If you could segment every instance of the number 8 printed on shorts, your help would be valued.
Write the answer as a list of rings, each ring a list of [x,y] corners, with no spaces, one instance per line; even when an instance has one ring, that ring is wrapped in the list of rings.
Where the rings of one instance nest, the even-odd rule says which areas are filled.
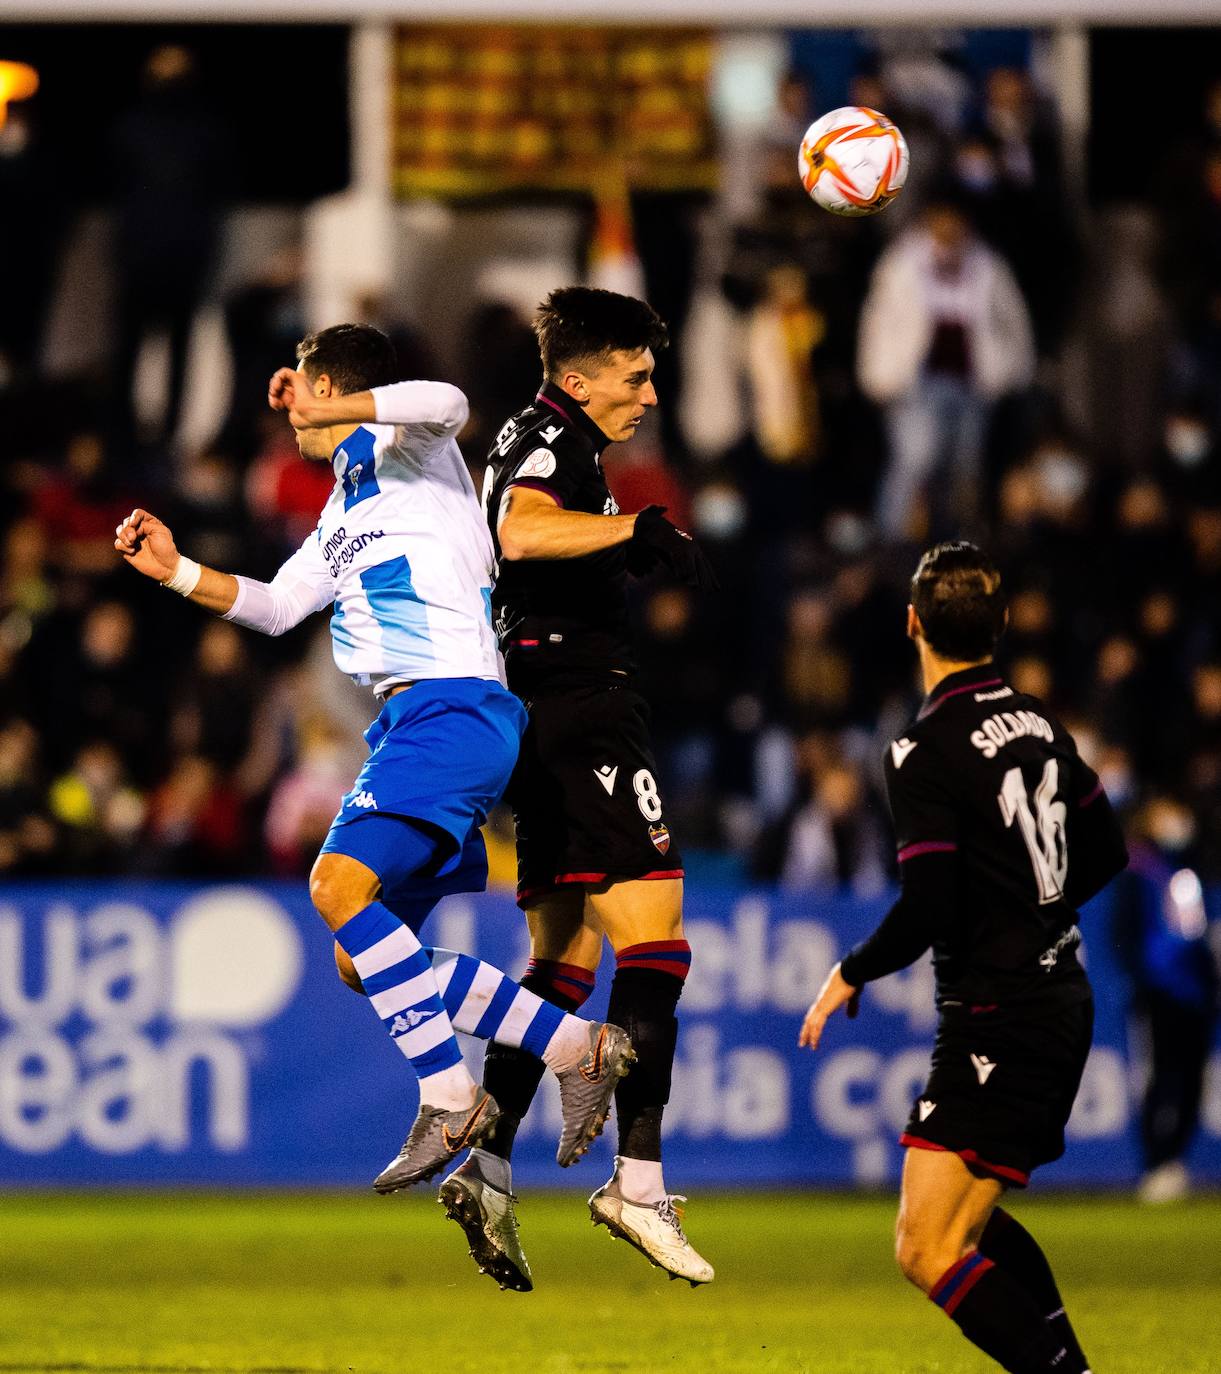
[[[662,814],[662,805],[654,777],[648,769],[641,769],[636,772],[633,778],[633,785],[638,801],[638,806],[645,819],[651,822],[659,820]]]

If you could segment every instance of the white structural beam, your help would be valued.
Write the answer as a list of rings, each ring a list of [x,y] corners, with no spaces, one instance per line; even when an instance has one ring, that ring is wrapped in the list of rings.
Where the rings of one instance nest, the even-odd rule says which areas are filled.
[[[603,0],[568,0],[561,10],[543,0],[362,0],[358,11],[338,0],[319,0],[308,9],[295,11],[290,22],[410,21],[534,21],[568,23],[685,23],[721,26],[866,27],[894,24],[956,24],[977,27],[1012,25],[1058,25],[1068,23],[1143,25],[1192,24],[1214,26],[1221,23],[1221,9],[1216,0],[1161,0],[1154,6],[1147,0],[995,0],[984,9],[973,0],[877,0],[865,11],[824,0],[706,0],[621,0],[609,12]],[[83,21],[286,21],[284,0],[0,0],[0,20]]]

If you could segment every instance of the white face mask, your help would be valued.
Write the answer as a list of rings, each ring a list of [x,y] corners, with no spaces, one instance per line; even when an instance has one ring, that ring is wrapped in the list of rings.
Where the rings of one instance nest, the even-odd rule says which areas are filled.
[[[1167,422],[1165,434],[1165,445],[1171,457],[1182,466],[1188,468],[1198,467],[1207,457],[1212,447],[1212,438],[1206,426],[1190,420],[1173,418]]]
[[[956,162],[956,168],[959,180],[967,189],[979,192],[989,191],[996,185],[996,170],[991,156],[985,151],[967,151],[959,155]]]
[[[698,533],[702,536],[713,539],[729,539],[740,533],[744,527],[747,515],[745,502],[740,492],[728,485],[710,485],[696,495],[692,504],[693,522]]]

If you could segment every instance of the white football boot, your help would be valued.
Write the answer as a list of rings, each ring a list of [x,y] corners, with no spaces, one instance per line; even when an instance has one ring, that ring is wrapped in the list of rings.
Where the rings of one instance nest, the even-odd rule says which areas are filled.
[[[446,1215],[461,1226],[468,1241],[469,1251],[479,1270],[494,1278],[502,1289],[529,1293],[533,1288],[532,1275],[521,1245],[514,1205],[517,1200],[514,1194],[497,1188],[484,1177],[475,1158],[471,1157],[441,1183],[438,1200],[446,1208]]]
[[[616,1172],[608,1182],[590,1196],[589,1205],[594,1226],[605,1225],[612,1235],[627,1242],[642,1253],[653,1265],[666,1271],[671,1279],[684,1278],[694,1287],[712,1281],[715,1270],[692,1246],[681,1227],[681,1210],[674,1204],[687,1201],[681,1195],[670,1195],[655,1203],[632,1202],[622,1196],[617,1166]]]

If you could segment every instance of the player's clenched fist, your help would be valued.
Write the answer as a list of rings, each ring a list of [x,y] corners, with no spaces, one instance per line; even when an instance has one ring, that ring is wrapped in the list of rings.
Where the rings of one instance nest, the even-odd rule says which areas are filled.
[[[171,532],[165,524],[144,509],[136,508],[116,529],[115,548],[134,569],[159,582],[165,583],[172,577],[179,562],[179,554]]]
[[[311,422],[310,406],[314,399],[312,388],[305,374],[288,367],[282,367],[274,374],[269,383],[268,402],[272,410],[287,411],[291,424],[296,428],[308,427]]]

